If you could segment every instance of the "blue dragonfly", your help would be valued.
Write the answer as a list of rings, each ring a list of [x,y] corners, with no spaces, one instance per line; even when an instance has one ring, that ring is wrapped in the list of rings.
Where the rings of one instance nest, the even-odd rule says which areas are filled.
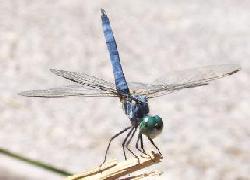
[[[161,133],[163,128],[163,120],[157,115],[153,115],[149,113],[149,109],[148,100],[152,98],[161,96],[187,88],[191,88],[208,85],[209,82],[223,77],[231,75],[237,72],[241,69],[239,65],[235,64],[210,65],[204,67],[189,69],[181,71],[176,71],[172,73],[166,74],[149,84],[138,82],[127,82],[124,75],[121,64],[116,42],[113,33],[108,16],[105,11],[101,8],[101,17],[103,30],[112,66],[115,83],[109,82],[100,78],[83,73],[73,72],[62,70],[50,69],[51,72],[58,76],[60,76],[73,82],[75,84],[62,87],[40,90],[32,90],[19,93],[21,96],[33,97],[54,98],[71,96],[94,97],[118,97],[122,105],[124,112],[128,117],[130,119],[131,125],[125,128],[113,136],[109,141],[105,154],[103,164],[106,160],[111,143],[115,138],[124,133],[127,132],[126,138],[123,141],[122,146],[125,159],[127,159],[126,150],[128,150],[132,155],[136,156],[137,155],[128,147],[137,130],[139,130],[135,146],[140,152],[146,154],[143,143],[143,135],[148,139],[157,150],[161,154],[159,149],[154,142],[153,139]]]

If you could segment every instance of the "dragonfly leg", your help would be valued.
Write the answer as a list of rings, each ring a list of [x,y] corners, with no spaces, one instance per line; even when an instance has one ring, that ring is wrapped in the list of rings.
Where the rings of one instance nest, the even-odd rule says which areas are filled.
[[[152,144],[158,151],[159,154],[162,155],[159,149],[155,144],[151,138],[149,136],[148,139]]]
[[[138,151],[142,152],[141,149],[140,150],[138,143],[139,145],[140,138],[140,134],[139,132],[138,137],[136,143],[136,145],[135,146]]]
[[[131,141],[134,136],[135,132],[137,131],[137,127],[135,127],[134,130],[131,135],[129,139],[126,143],[126,148],[134,157],[138,158],[138,156],[128,147]]]
[[[125,145],[127,141],[134,129],[134,127],[131,127],[131,129],[126,136],[126,137],[123,142],[122,144],[123,152],[125,160],[127,160],[127,158],[125,150]]]
[[[145,151],[143,143],[143,139],[142,134],[140,136],[141,148],[144,154],[147,155],[146,151]]]
[[[143,138],[141,132],[140,134],[139,132],[138,137],[136,144],[136,149],[142,153],[146,155],[147,155],[145,150],[144,147],[143,142]],[[139,140],[140,142],[140,146],[141,146],[139,149]]]
[[[110,138],[109,143],[107,147],[105,152],[105,156],[104,160],[101,165],[105,163],[106,161],[108,151],[110,147],[112,141],[117,137],[125,132],[131,128],[131,126],[128,127],[122,130],[118,133],[111,137],[111,140]]]

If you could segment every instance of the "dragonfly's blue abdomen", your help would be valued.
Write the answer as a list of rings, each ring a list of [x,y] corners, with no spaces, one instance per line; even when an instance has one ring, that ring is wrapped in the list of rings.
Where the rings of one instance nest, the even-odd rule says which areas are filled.
[[[120,59],[119,54],[117,49],[117,45],[110,25],[110,22],[107,16],[104,11],[103,9],[102,12],[102,22],[103,30],[106,41],[107,46],[109,51],[111,61],[113,69],[113,73],[115,78],[115,82],[118,93],[123,94],[129,94],[129,89],[120,63]]]

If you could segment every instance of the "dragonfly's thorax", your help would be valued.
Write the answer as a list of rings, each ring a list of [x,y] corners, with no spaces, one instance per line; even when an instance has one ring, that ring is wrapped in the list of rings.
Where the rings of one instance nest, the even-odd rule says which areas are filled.
[[[134,125],[138,125],[143,117],[149,113],[148,100],[146,96],[142,96],[134,95],[133,96],[126,98],[125,97],[122,101],[123,108],[125,113],[129,118]]]

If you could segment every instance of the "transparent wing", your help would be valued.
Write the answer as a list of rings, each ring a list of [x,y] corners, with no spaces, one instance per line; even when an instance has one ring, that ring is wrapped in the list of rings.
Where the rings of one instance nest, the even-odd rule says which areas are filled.
[[[78,84],[56,88],[47,89],[43,90],[37,90],[25,91],[18,94],[29,97],[38,97],[53,98],[57,97],[74,96],[96,97],[117,97],[118,95],[114,84],[99,78],[82,73],[74,72],[67,71],[63,70],[50,69],[51,72],[55,74]]]
[[[158,89],[162,87],[159,85],[149,84],[138,82],[128,82],[128,84],[131,94],[140,95],[148,95],[156,89]]]
[[[110,82],[104,80],[84,73],[73,72],[62,70],[50,69],[50,71],[58,76],[60,76],[73,82],[80,84],[85,87],[88,87],[94,90],[99,90],[115,94],[117,94],[116,89],[114,84]]]
[[[161,96],[170,93],[186,88],[192,88],[200,86],[206,85],[211,81],[227,76],[231,75],[237,72],[241,69],[239,65],[235,64],[225,64],[223,65],[212,65],[198,68],[183,70],[185,71],[176,71],[172,73],[167,74],[163,77],[156,80],[152,83],[151,84],[135,83],[130,83],[131,87],[131,91],[133,94],[144,95],[148,96],[150,98]]]
[[[68,86],[61,87],[57,88],[54,88],[42,90],[35,90],[25,91],[18,94],[20,95],[30,97],[37,97],[52,98],[56,98],[70,96],[75,96],[94,97],[116,97],[117,95],[113,93],[106,92],[101,90],[90,88],[92,87],[86,87],[79,85],[70,85]]]

